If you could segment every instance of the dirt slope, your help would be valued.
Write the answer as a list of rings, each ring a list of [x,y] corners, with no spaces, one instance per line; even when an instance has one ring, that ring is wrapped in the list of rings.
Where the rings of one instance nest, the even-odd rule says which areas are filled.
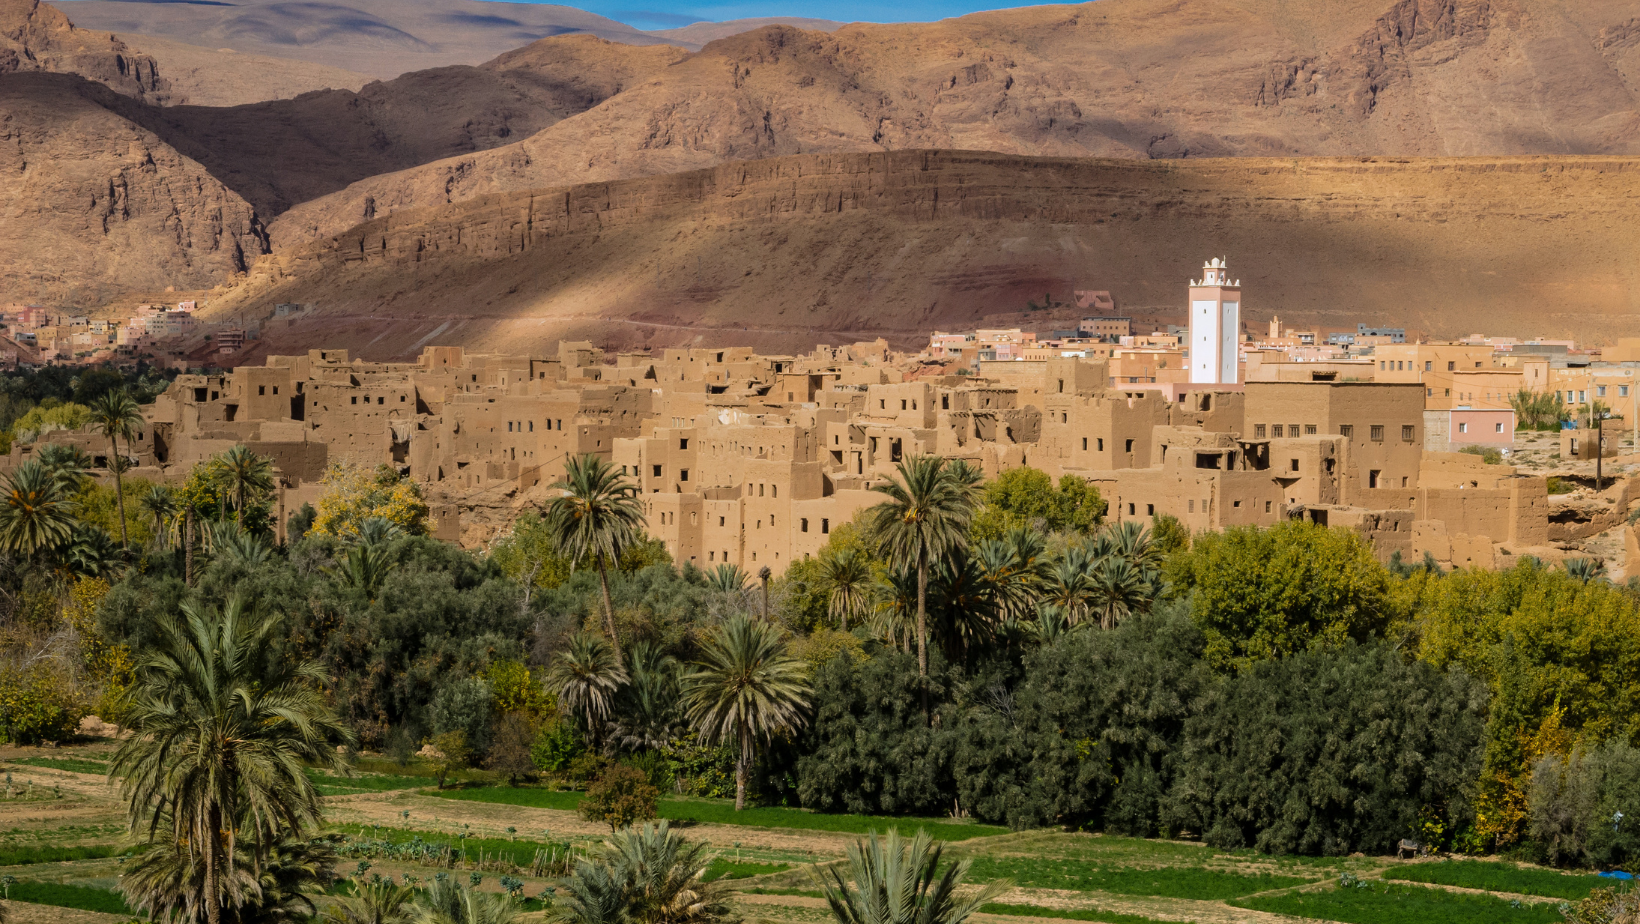
[[[673,172],[735,160],[791,154],[933,148],[1060,156],[1135,157],[1640,153],[1640,117],[1635,80],[1640,74],[1640,28],[1632,4],[1600,0],[1563,4],[1548,0],[1329,0],[1305,5],[1276,0],[1102,0],[1091,4],[1014,9],[928,24],[849,25],[827,34],[774,26],[711,43],[697,54],[583,113],[517,143],[362,181],[341,192],[300,206],[269,225],[276,245],[339,233],[374,211],[442,204],[488,193]]]
[[[777,351],[881,335],[909,345],[936,327],[963,328],[1049,292],[1066,302],[1073,288],[1110,289],[1122,310],[1181,310],[1186,280],[1207,256],[1226,256],[1245,287],[1245,319],[1255,326],[1277,311],[1288,324],[1397,323],[1445,337],[1472,332],[1576,337],[1585,342],[1635,330],[1640,318],[1640,157],[1098,160],[909,151],[886,154],[800,155],[648,178],[477,197],[458,204],[379,217],[326,241],[259,260],[248,280],[212,303],[218,317],[266,318],[277,301],[313,303],[318,309],[297,327],[265,324],[263,350],[293,350],[321,342],[378,356],[409,356],[433,340],[492,350],[541,350],[562,336],[585,337],[615,346],[739,342]]]
[[[64,74],[26,73],[0,77],[0,181],[0,301],[95,305],[132,289],[205,288],[222,281],[267,250],[267,239],[249,204],[218,181],[198,163],[111,111],[123,99],[101,84]]]
[[[298,60],[237,53],[230,49],[205,48],[162,37],[126,34],[121,36],[132,48],[155,59],[171,90],[171,100],[176,104],[215,107],[237,106],[266,100],[289,99],[304,93],[329,89],[358,90],[374,79],[368,75]]]

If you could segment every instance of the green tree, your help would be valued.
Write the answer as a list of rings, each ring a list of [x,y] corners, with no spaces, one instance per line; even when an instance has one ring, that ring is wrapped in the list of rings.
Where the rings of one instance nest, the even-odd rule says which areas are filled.
[[[1191,594],[1194,618],[1208,635],[1208,659],[1219,669],[1239,668],[1258,660],[1283,656],[1320,646],[1335,646],[1350,638],[1361,642],[1386,630],[1392,615],[1388,572],[1375,558],[1368,542],[1351,529],[1333,529],[1295,521],[1268,528],[1238,527],[1197,537],[1190,551],[1172,558],[1167,571],[1176,592]]]
[[[1012,885],[1004,879],[988,883],[960,898],[957,893],[972,861],[960,860],[939,871],[944,846],[935,844],[924,829],[907,845],[896,830],[890,830],[885,840],[875,835],[848,846],[847,879],[842,866],[836,864],[815,873],[837,924],[962,924]]]
[[[0,548],[22,557],[28,557],[59,546],[68,541],[75,521],[72,512],[73,503],[62,481],[38,461],[30,461],[6,478],[3,501],[0,505]]]
[[[700,657],[681,683],[687,714],[700,737],[714,743],[736,743],[740,752],[736,770],[736,811],[744,809],[747,781],[757,741],[801,728],[810,691],[801,662],[789,657],[780,631],[770,624],[738,616],[710,631],[701,643]]]
[[[115,478],[115,490],[118,502],[122,548],[129,550],[129,538],[127,532],[122,478],[125,467],[119,454],[118,439],[123,436],[127,441],[128,449],[133,434],[144,422],[138,403],[123,389],[106,391],[91,404],[91,425],[110,442],[109,469]]]
[[[143,512],[153,520],[153,540],[162,548],[167,547],[168,526],[177,511],[177,503],[171,491],[162,485],[152,485],[139,502]]]
[[[613,832],[656,817],[659,792],[641,770],[622,764],[616,764],[609,767],[589,784],[577,811],[585,820],[608,824]]]
[[[287,836],[264,847],[251,840],[241,840],[236,846],[231,869],[222,876],[221,892],[230,899],[221,910],[223,920],[235,924],[294,924],[311,921],[316,909],[310,894],[330,885],[336,856],[327,842]],[[130,905],[146,911],[151,920],[198,921],[206,909],[207,879],[201,857],[187,848],[166,841],[145,852],[121,877],[120,886]]]
[[[640,539],[646,520],[636,486],[595,454],[567,461],[564,479],[551,486],[564,493],[552,500],[547,512],[547,523],[559,553],[570,559],[572,569],[583,560],[591,560],[597,567],[603,599],[606,628],[617,666],[621,665],[622,657],[608,586],[607,568],[620,560],[622,552]]]
[[[967,530],[974,511],[974,487],[963,477],[969,470],[948,468],[945,459],[933,456],[914,456],[898,465],[898,479],[872,487],[889,498],[875,507],[872,527],[882,553],[895,566],[916,571],[917,601],[915,618],[920,676],[927,677],[927,590],[931,563],[940,556],[965,547]]]
[[[277,653],[272,643],[283,636],[284,622],[255,612],[235,596],[218,613],[183,605],[180,619],[164,617],[138,662],[125,708],[130,732],[110,762],[110,778],[118,778],[132,832],[198,859],[203,877],[203,909],[210,924],[220,924],[236,851],[247,841],[260,859],[285,836],[304,834],[318,825],[321,799],[304,770],[306,765],[343,769],[335,745],[352,737],[331,713],[317,687],[330,681],[319,663]]]
[[[1015,529],[1032,529],[1050,532],[1090,533],[1097,528],[1108,507],[1094,484],[1075,475],[1063,475],[1057,485],[1045,472],[1029,467],[1018,467],[1004,472],[984,487],[971,532],[977,540],[998,539]]]
[[[569,646],[555,656],[546,678],[546,686],[557,696],[559,707],[583,720],[589,737],[595,742],[600,741],[603,722],[611,713],[617,691],[630,680],[607,640],[588,632],[579,632],[570,638]]]
[[[820,584],[828,598],[828,614],[837,621],[841,631],[848,631],[850,616],[858,616],[865,612],[873,578],[870,558],[860,549],[846,549],[821,556],[819,560]]]
[[[273,491],[273,463],[270,458],[258,455],[244,445],[235,445],[212,459],[213,472],[226,492],[234,497],[234,509],[243,523],[248,500],[265,496]]]

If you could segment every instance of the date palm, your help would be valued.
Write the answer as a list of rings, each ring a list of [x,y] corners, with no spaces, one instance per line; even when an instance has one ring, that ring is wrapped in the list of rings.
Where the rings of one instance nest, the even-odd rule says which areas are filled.
[[[873,530],[882,552],[892,564],[915,569],[917,580],[916,628],[920,676],[927,677],[927,589],[930,565],[936,558],[966,545],[966,531],[974,513],[977,484],[974,468],[964,464],[948,468],[945,459],[933,456],[914,456],[898,465],[899,478],[872,488],[889,498],[873,508]]]
[[[39,461],[29,461],[5,479],[3,496],[0,500],[0,547],[21,557],[27,557],[61,545],[69,540],[76,521],[73,515],[73,501],[63,481]]]
[[[258,455],[244,445],[236,445],[217,456],[215,460],[215,474],[221,487],[234,495],[236,508],[240,522],[244,523],[247,501],[254,497],[266,494],[274,490],[273,463],[270,458]]]
[[[565,881],[563,891],[551,912],[551,919],[562,924],[708,924],[728,917],[730,891],[723,880],[709,881],[704,879],[714,855],[702,843],[690,843],[664,823],[630,827],[605,842],[603,855],[594,860],[578,860],[575,876]]]
[[[1070,545],[1050,564],[1043,587],[1042,602],[1057,607],[1070,624],[1078,624],[1087,616],[1095,587],[1093,572],[1097,563],[1090,551],[1082,545]]]
[[[1152,583],[1141,569],[1128,559],[1117,556],[1109,556],[1098,562],[1090,574],[1090,591],[1088,595],[1088,611],[1103,629],[1111,629],[1128,616],[1147,608],[1152,598]]]
[[[567,461],[564,479],[551,486],[564,493],[552,500],[545,517],[549,533],[560,554],[570,559],[572,570],[584,560],[590,560],[598,570],[607,630],[617,666],[622,659],[608,586],[607,568],[617,563],[622,552],[638,540],[646,521],[637,487],[611,465],[593,454]]]
[[[802,727],[810,693],[803,663],[788,656],[781,631],[772,624],[738,616],[710,631],[701,644],[701,657],[680,682],[687,716],[701,737],[714,744],[736,743],[740,752],[736,767],[736,811],[744,809],[747,780],[757,741]]]
[[[124,436],[129,447],[133,433],[144,423],[138,403],[125,391],[121,389],[105,392],[91,404],[91,425],[110,442],[109,469],[114,476],[120,523],[121,548],[129,550],[128,530],[126,520],[122,478],[124,469],[118,448],[118,439]]]
[[[843,867],[837,864],[815,873],[837,924],[963,924],[984,905],[1012,886],[1006,881],[994,881],[960,898],[956,894],[972,862],[967,859],[949,864],[942,874],[939,869],[943,847],[934,843],[925,830],[920,830],[908,845],[895,829],[890,830],[885,840],[874,834],[867,840],[857,841],[848,848],[847,879]]]
[[[204,918],[212,924],[224,921],[223,897],[231,894],[236,853],[248,849],[254,862],[267,861],[280,840],[310,832],[319,822],[320,799],[304,768],[309,765],[342,770],[335,745],[352,737],[327,707],[319,688],[331,679],[319,663],[280,655],[271,644],[286,631],[282,621],[257,613],[235,596],[218,613],[184,604],[179,616],[160,619],[155,638],[137,663],[125,706],[131,733],[110,761],[110,778],[118,778],[132,833],[146,836],[161,847],[185,852],[201,868]]]
[[[477,888],[460,885],[452,879],[436,879],[419,898],[412,920],[417,924],[513,924],[521,919],[525,909],[508,895],[482,891]]]
[[[260,851],[253,842],[241,841],[234,855],[231,871],[224,875],[218,891],[230,899],[221,908],[223,920],[232,924],[279,924],[311,921],[316,908],[308,892],[321,890],[331,879],[336,857],[328,842],[286,836]],[[162,843],[144,853],[121,878],[119,887],[132,907],[146,911],[151,920],[196,921],[205,913],[207,891],[204,867],[199,856],[190,852],[185,845]]]
[[[861,549],[845,549],[821,557],[819,561],[820,586],[828,595],[828,614],[837,620],[841,631],[847,632],[850,618],[865,611],[873,578],[870,559]]]
[[[368,882],[358,881],[353,895],[341,897],[327,909],[323,921],[333,924],[410,924],[413,918],[415,890],[407,885],[398,885],[390,877]]]
[[[163,550],[166,545],[167,527],[172,517],[176,514],[178,507],[175,497],[169,489],[160,485],[155,485],[139,500],[139,506],[145,514],[153,519],[155,540]]]
[[[571,639],[567,649],[558,653],[551,664],[545,680],[546,687],[553,692],[564,709],[583,718],[589,735],[597,741],[604,721],[611,712],[617,691],[629,681],[628,676],[607,640],[588,632],[577,632]]]
[[[92,467],[92,459],[80,448],[63,444],[50,444],[37,451],[35,458],[48,472],[62,484],[65,491],[71,493],[78,491],[85,477]]]

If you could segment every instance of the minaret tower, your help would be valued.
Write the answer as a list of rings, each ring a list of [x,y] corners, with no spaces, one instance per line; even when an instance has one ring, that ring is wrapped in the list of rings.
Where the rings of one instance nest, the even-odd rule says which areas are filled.
[[[1190,281],[1189,295],[1190,301],[1189,342],[1190,380],[1192,384],[1235,384],[1239,382],[1239,325],[1240,283],[1229,281],[1226,260],[1215,258],[1205,263],[1203,279]]]

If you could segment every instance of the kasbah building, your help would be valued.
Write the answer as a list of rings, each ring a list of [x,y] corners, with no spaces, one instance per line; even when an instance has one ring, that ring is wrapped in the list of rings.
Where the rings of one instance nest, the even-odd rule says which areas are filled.
[[[1360,530],[1383,560],[1422,561],[1427,551],[1442,567],[1507,567],[1522,554],[1556,561],[1585,537],[1622,526],[1631,500],[1640,500],[1640,477],[1609,479],[1604,493],[1571,508],[1551,502],[1545,477],[1452,451],[1466,444],[1510,446],[1515,423],[1506,398],[1533,376],[1545,389],[1562,380],[1634,375],[1638,362],[1556,369],[1532,356],[1500,362],[1489,345],[1383,343],[1363,357],[1292,363],[1242,334],[1239,285],[1215,259],[1189,285],[1188,343],[1140,341],[1170,363],[1116,348],[1107,329],[1082,349],[1019,343],[1018,331],[934,336],[935,356],[895,354],[884,341],[820,347],[802,356],[760,356],[748,348],[676,349],[609,357],[588,343],[561,343],[553,357],[468,354],[460,347],[427,347],[414,363],[365,362],[333,349],[277,357],[221,375],[182,375],[145,413],[133,475],[175,483],[207,457],[240,443],[274,460],[279,488],[274,523],[323,493],[319,482],[331,462],[394,466],[424,487],[439,538],[482,547],[508,528],[517,513],[545,505],[568,457],[592,453],[614,464],[639,485],[651,534],[663,540],[676,561],[781,572],[789,562],[819,553],[835,528],[882,499],[870,487],[893,477],[899,461],[921,453],[971,461],[991,477],[1018,465],[1088,479],[1109,503],[1108,520],[1146,524],[1167,513],[1194,532],[1299,519]],[[53,433],[0,459],[0,469],[14,469],[47,442],[75,443],[105,466],[107,441],[85,431]],[[1632,525],[1621,530],[1629,554],[1640,554]],[[1577,449],[1562,436],[1562,449],[1593,458],[1591,445]]]

